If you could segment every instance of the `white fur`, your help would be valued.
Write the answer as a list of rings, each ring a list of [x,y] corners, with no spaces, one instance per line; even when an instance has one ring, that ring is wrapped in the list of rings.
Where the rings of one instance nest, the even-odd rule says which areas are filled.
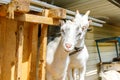
[[[47,51],[46,64],[47,62],[46,69],[46,80],[65,80],[68,68],[69,62],[70,62],[69,59],[70,58],[69,55],[70,52],[73,51],[77,44],[80,43],[80,45],[84,44],[84,40],[82,39],[85,39],[80,37],[85,35],[84,34],[87,32],[82,31],[82,28],[84,27],[80,26],[84,24],[86,25],[85,23],[86,16],[84,16],[81,18],[80,19],[79,13],[77,13],[74,21],[73,22],[69,20],[61,26],[61,35],[63,36],[55,38],[54,40],[49,43],[48,44]],[[87,57],[88,59],[87,50],[85,46],[84,45],[84,50],[83,48],[82,52],[87,52],[85,54],[81,54],[82,53],[80,52],[78,53],[81,53],[78,55],[74,55],[74,59],[73,61],[76,61],[84,66],[86,65]],[[76,18],[77,16],[78,18],[78,19]],[[78,65],[79,67],[81,66],[79,65]],[[86,69],[85,66],[84,69]],[[71,62],[72,63],[72,59]],[[83,74],[84,76],[84,73]]]
[[[61,39],[60,37],[55,39],[56,40],[51,41],[48,45],[47,52],[47,56],[46,60],[47,59],[46,74],[46,79],[49,80],[65,80],[67,72],[67,70],[69,62],[69,51],[71,51],[74,47],[74,45],[72,45],[72,47],[68,49],[69,48],[66,48],[65,44],[70,42],[68,41],[70,40],[74,40],[70,38],[74,38],[75,37],[70,37],[67,35],[69,31],[69,34],[73,33],[72,28],[73,22],[69,21],[68,21],[60,28],[63,29],[66,33],[65,35],[64,32],[61,33],[62,35]],[[66,30],[69,28],[69,29],[67,32]],[[73,44],[75,43],[71,43],[69,44]],[[72,26],[69,26],[70,25]]]
[[[89,56],[88,53],[86,46],[84,44],[84,48],[80,51],[75,54],[70,56],[70,62],[68,70],[68,76],[69,80],[84,80],[84,76],[86,71],[86,64]]]
[[[62,42],[60,36],[58,39],[58,37],[53,41],[52,41],[48,44],[47,53],[47,59],[46,74],[46,80],[65,80],[67,68],[69,63],[69,58],[68,54],[69,56],[68,52],[65,51],[62,45]]]
[[[83,27],[84,29],[80,37],[80,38],[79,42],[77,46],[79,47],[83,47],[83,49],[75,54],[71,55],[70,58],[70,63],[68,69],[68,80],[84,80],[84,78],[86,70],[86,64],[89,56],[88,53],[87,49],[85,45],[84,38],[85,40],[85,35],[87,31],[87,29],[89,25],[88,17],[89,11],[83,16],[82,18],[78,12],[75,20],[78,25],[81,25],[82,29]],[[81,20],[81,23],[77,22]]]

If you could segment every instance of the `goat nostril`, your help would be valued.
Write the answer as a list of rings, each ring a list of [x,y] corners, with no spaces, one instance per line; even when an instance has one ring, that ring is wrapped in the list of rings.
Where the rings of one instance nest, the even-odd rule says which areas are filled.
[[[72,45],[67,43],[65,45],[67,48],[71,48]]]

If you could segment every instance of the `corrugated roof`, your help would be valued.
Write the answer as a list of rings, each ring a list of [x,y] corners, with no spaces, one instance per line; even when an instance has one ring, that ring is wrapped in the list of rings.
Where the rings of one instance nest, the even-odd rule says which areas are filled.
[[[108,1],[110,0],[58,0],[54,0],[56,5],[64,7],[73,11],[78,10],[82,13],[84,13],[88,10],[91,10],[91,14],[90,15],[94,17],[102,19],[107,21],[109,24],[116,25],[120,26],[120,9],[119,7],[115,5],[110,2]],[[68,1],[70,2],[68,3],[67,1]]]

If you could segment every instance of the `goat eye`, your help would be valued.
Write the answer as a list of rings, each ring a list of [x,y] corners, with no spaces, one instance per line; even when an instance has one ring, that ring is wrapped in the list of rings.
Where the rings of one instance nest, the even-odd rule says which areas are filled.
[[[82,29],[83,32],[86,28],[86,26],[83,26]]]
[[[65,33],[63,29],[62,28],[61,31],[64,35]]]
[[[82,34],[80,33],[79,32],[77,36],[80,36]]]

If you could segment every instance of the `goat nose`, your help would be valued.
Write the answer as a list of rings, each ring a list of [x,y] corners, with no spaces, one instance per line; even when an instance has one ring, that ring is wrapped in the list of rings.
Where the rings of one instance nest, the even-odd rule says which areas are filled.
[[[65,44],[66,48],[71,48],[72,45],[68,43]]]

